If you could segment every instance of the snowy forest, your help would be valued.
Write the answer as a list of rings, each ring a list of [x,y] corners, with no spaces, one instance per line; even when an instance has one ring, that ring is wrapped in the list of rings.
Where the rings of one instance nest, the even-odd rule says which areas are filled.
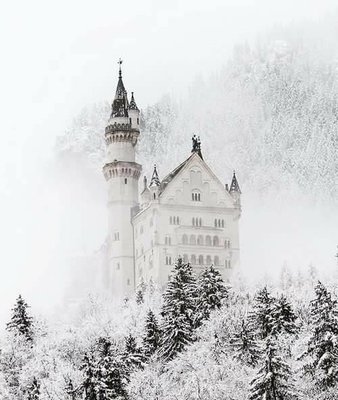
[[[336,258],[338,189],[338,78],[337,27],[332,22],[313,25],[293,25],[273,29],[258,38],[255,44],[241,44],[235,47],[231,58],[210,76],[188,77],[185,95],[164,94],[156,103],[141,107],[142,128],[137,153],[145,174],[149,174],[156,162],[162,177],[190,155],[190,138],[194,134],[201,136],[203,157],[223,181],[227,182],[235,168],[243,194],[241,238],[242,269],[235,274],[230,282],[223,282],[219,272],[210,265],[198,277],[189,265],[178,259],[166,288],[160,288],[153,282],[139,286],[133,296],[119,301],[90,287],[98,282],[96,260],[84,273],[83,269],[72,271],[77,280],[69,283],[63,307],[46,316],[37,311],[24,296],[18,295],[5,326],[0,326],[0,400],[290,400],[337,400],[338,395],[338,267]],[[53,186],[68,193],[66,205],[72,212],[61,239],[65,243],[72,236],[74,221],[78,221],[77,229],[90,241],[98,231],[104,236],[105,211],[93,212],[97,205],[105,206],[105,187],[101,171],[105,155],[104,132],[111,106],[109,100],[85,106],[65,132],[57,138],[53,162],[48,165],[48,190]],[[305,238],[303,243],[284,231],[277,244],[280,255],[270,245],[275,239],[267,227],[281,232],[280,220],[269,218],[271,209],[283,219],[287,214],[292,221],[286,228]],[[257,271],[265,263],[271,275],[248,280],[251,271]],[[313,249],[316,245],[329,261],[331,269],[319,263]],[[88,254],[97,254],[104,240],[91,246],[79,264],[82,268]],[[117,77],[112,74],[111,87],[113,96]],[[268,211],[263,220],[255,219],[264,210]],[[301,250],[300,262],[293,254]],[[61,274],[71,263],[60,266]],[[57,196],[50,204],[62,203]],[[62,220],[58,211],[53,210],[57,219]],[[305,222],[297,217],[298,210]],[[252,240],[253,231],[258,242]]]
[[[140,286],[133,297],[120,302],[91,297],[72,310],[72,316],[57,318],[47,324],[43,319],[34,317],[34,312],[20,295],[17,300],[1,344],[0,363],[0,399],[44,399],[79,399],[94,400],[117,399],[153,400],[162,399],[282,400],[301,399],[336,399],[338,386],[338,324],[337,285],[329,287],[318,281],[314,270],[301,277],[294,277],[286,268],[281,275],[278,286],[248,288],[242,280],[233,281],[233,286],[225,285],[219,273],[210,265],[196,278],[190,265],[179,259],[175,265],[172,278],[163,293],[152,283]]]

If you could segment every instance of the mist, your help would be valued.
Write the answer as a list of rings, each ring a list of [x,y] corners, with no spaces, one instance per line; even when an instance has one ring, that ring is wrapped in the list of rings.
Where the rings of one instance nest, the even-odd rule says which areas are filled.
[[[269,31],[304,26],[315,38],[326,37],[325,21],[332,21],[337,9],[334,1],[286,1],[277,4],[270,1],[220,1],[211,3],[170,1],[117,2],[106,1],[64,2],[53,3],[40,1],[8,3],[3,8],[0,18],[0,38],[2,57],[0,80],[1,92],[1,111],[0,172],[2,267],[0,321],[4,322],[17,295],[21,293],[38,313],[49,313],[63,306],[66,294],[77,288],[83,293],[90,289],[90,283],[83,280],[81,263],[75,267],[73,258],[94,254],[104,242],[106,231],[106,188],[99,163],[89,161],[81,154],[71,160],[57,158],[55,147],[57,137],[63,136],[83,107],[99,102],[111,101],[116,85],[118,57],[124,58],[123,71],[128,91],[135,91],[138,104],[142,109],[155,103],[166,93],[183,103],[195,81],[207,80],[219,73],[232,56],[234,47],[244,43],[256,43]],[[338,234],[337,201],[317,204],[302,194],[292,193],[289,198],[263,197],[244,184],[241,226],[241,274],[250,277],[267,274],[274,276],[285,262],[294,270],[307,268],[311,264],[324,273],[330,273],[336,266],[335,251]],[[212,149],[218,144],[202,137],[206,142],[206,161],[219,172],[222,179],[229,179],[231,172],[230,163],[222,169],[219,157]],[[159,168],[162,176],[189,154],[191,132],[186,129],[181,150]],[[332,53],[332,41],[320,48],[319,57],[337,59],[337,54]],[[240,177],[245,182],[241,167],[237,165]],[[144,164],[145,171],[152,167]]]

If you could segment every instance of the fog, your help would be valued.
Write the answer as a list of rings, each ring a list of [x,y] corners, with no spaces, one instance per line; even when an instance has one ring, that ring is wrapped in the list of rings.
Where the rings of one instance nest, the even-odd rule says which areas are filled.
[[[67,165],[61,165],[54,160],[54,148],[56,137],[63,134],[73,119],[86,104],[111,100],[115,89],[118,57],[124,58],[123,70],[129,91],[135,90],[138,105],[143,108],[156,101],[165,93],[178,97],[182,97],[196,76],[208,76],[221,68],[226,62],[236,44],[254,41],[273,26],[303,21],[315,23],[336,11],[336,2],[311,0],[274,2],[270,0],[252,1],[248,0],[183,1],[129,1],[124,3],[115,1],[63,1],[55,2],[47,1],[13,2],[3,5],[0,17],[1,70],[0,79],[1,134],[0,139],[0,210],[1,268],[0,291],[1,295],[0,322],[4,321],[17,295],[21,293],[37,312],[46,312],[63,303],[64,294],[73,283],[69,259],[78,254],[91,254],[101,246],[105,236],[105,187],[101,171],[71,169],[72,173],[67,175]],[[304,208],[296,200],[292,206],[283,204],[280,209],[261,209],[258,200],[250,202],[250,193],[244,197],[242,223],[243,230],[242,247],[243,270],[249,274],[252,263],[254,271],[269,270],[289,259],[292,267],[301,267],[313,263],[319,268],[329,269],[335,265],[333,254],[337,236],[337,214],[332,214],[331,210]],[[187,155],[182,151],[182,159]]]

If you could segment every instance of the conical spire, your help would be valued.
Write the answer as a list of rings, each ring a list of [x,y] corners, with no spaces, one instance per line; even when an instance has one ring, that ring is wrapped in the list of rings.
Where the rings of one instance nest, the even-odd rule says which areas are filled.
[[[150,184],[150,187],[155,186],[160,186],[160,181],[157,171],[156,165],[155,163],[154,168]]]
[[[232,181],[230,187],[230,193],[233,192],[238,192],[240,195],[241,191],[237,180],[235,171],[233,171],[233,176]]]
[[[119,66],[119,77],[114,100],[112,105],[112,109],[111,118],[116,117],[127,117],[128,115],[128,103],[127,92],[125,89],[122,78],[122,71],[121,66],[123,61],[120,58],[118,62]]]
[[[129,104],[129,110],[134,110],[139,111],[139,110],[136,104],[134,97],[134,92],[131,92],[131,100]]]

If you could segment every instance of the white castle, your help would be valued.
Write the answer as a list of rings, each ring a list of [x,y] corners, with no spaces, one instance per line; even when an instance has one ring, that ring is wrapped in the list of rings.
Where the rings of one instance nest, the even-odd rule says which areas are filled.
[[[115,97],[113,101],[111,115],[105,130],[105,140],[107,148],[107,160],[102,170],[108,185],[108,236],[104,278],[109,290],[118,296],[130,295],[139,284],[152,281],[161,286],[167,284],[173,265],[179,256],[186,262],[190,262],[197,273],[207,266],[213,265],[227,281],[239,262],[239,220],[241,212],[240,198],[241,192],[234,172],[230,187],[222,184],[203,159],[200,140],[194,135],[192,151],[188,158],[160,181],[155,165],[149,186],[146,176],[143,180],[143,188],[139,196],[139,180],[143,167],[135,161],[135,152],[140,132],[140,112],[136,104],[132,91],[130,103],[123,83],[120,60],[119,76]]]

